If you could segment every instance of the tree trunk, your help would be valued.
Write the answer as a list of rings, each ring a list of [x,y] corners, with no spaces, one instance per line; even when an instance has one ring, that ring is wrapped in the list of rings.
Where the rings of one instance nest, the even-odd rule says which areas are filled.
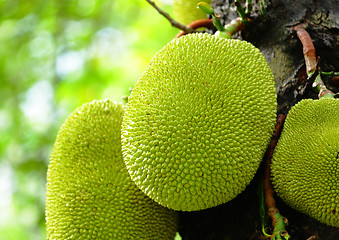
[[[234,37],[249,41],[261,50],[267,60],[275,77],[278,96],[278,113],[287,114],[290,108],[303,98],[311,98],[316,99],[317,95],[310,90],[306,90],[302,95],[300,90],[305,84],[307,78],[302,45],[292,27],[302,23],[312,38],[317,54],[320,58],[319,65],[323,71],[339,71],[339,0],[265,0],[264,4],[266,8],[268,19],[264,19],[260,7],[259,1],[253,1],[253,9],[251,15],[253,22],[243,31]],[[244,240],[267,239],[261,232],[261,226],[259,214],[259,202],[257,192],[257,187],[263,173],[263,166],[261,166],[256,176],[246,190],[230,202],[211,209],[195,212],[181,212],[180,234],[184,240],[195,240],[199,239],[210,240]],[[283,215],[288,218],[289,222],[287,229],[293,240],[305,240],[315,235],[312,239],[331,240],[339,240],[339,229],[325,225],[312,218],[293,209],[286,205],[282,200],[275,196],[277,207]],[[213,0],[212,5],[216,12],[221,15],[223,24],[227,24],[237,17],[232,0]],[[339,82],[336,77],[324,79],[326,86],[334,92],[339,92]]]

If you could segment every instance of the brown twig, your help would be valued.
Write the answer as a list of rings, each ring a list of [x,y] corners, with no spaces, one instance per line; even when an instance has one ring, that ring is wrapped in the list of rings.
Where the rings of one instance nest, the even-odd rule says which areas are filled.
[[[318,93],[318,97],[319,99],[326,95],[329,95],[334,96],[334,93],[326,87],[326,86],[323,81],[321,77],[321,71],[319,65],[317,70],[319,74],[316,77],[312,86]],[[320,57],[318,57],[318,62],[320,62]]]
[[[306,67],[307,75],[311,74],[316,70],[317,66],[317,61],[315,49],[311,38],[307,31],[304,29],[303,24],[300,24],[292,28],[296,31],[297,35],[303,46],[303,51]]]
[[[271,140],[270,144],[266,153],[265,160],[266,165],[265,166],[265,178],[264,182],[265,196],[265,202],[268,208],[275,207],[275,201],[273,197],[273,189],[270,182],[270,169],[271,161],[275,147],[280,136],[280,135],[283,125],[285,119],[285,115],[284,114],[280,114],[277,116],[277,120],[274,133],[271,139]]]
[[[195,30],[196,29],[198,28],[205,27],[209,29],[213,28],[214,27],[213,22],[213,20],[211,19],[200,19],[198,20],[197,20],[189,24],[188,27],[189,27]],[[178,38],[182,36],[187,34],[187,32],[182,31],[178,33],[175,38]]]
[[[305,85],[312,84],[309,82],[310,80],[314,81],[313,86],[311,86],[319,92],[318,97],[320,98],[326,95],[330,95],[333,96],[334,94],[331,90],[327,89],[327,88],[321,78],[320,72],[321,72],[319,67],[318,65],[319,59],[317,60],[315,49],[311,38],[307,31],[304,29],[302,24],[300,24],[294,27],[295,32],[296,31],[297,35],[303,46],[303,51],[308,79],[308,82],[309,83]],[[316,77],[313,76],[315,75]]]
[[[280,136],[285,118],[285,114],[278,114],[277,119],[275,130],[265,156],[265,164],[264,183],[265,201],[268,211],[268,216],[272,219],[272,223],[274,230],[272,236],[271,234],[271,239],[274,239],[274,236],[278,234],[281,236],[285,236],[289,234],[285,229],[285,225],[287,224],[288,220],[280,214],[279,210],[276,207],[275,200],[273,194],[274,192],[270,180],[270,171],[271,161],[275,147]]]
[[[174,20],[170,15],[159,8],[154,2],[150,0],[145,0],[152,6],[162,15],[170,22],[172,26],[182,30],[183,31],[187,33],[190,33],[194,31],[195,30],[190,27],[188,27]]]

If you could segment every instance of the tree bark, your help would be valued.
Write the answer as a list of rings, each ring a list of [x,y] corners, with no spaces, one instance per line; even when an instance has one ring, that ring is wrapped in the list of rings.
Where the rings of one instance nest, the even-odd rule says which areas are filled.
[[[320,58],[319,65],[323,71],[339,71],[339,0],[267,0],[263,2],[266,8],[268,19],[264,19],[261,12],[259,1],[253,1],[253,9],[251,15],[253,22],[243,31],[234,37],[249,41],[260,49],[267,61],[275,77],[278,99],[278,113],[287,114],[290,108],[303,98],[310,98],[317,99],[317,94],[309,90],[302,93],[301,89],[305,86],[307,77],[303,52],[303,46],[292,28],[301,23],[310,35],[316,50],[316,55]],[[245,191],[228,203],[206,210],[194,212],[180,212],[180,234],[184,240],[195,240],[199,239],[210,240],[255,240],[268,239],[261,232],[257,187],[263,174],[263,166],[261,166],[255,177]],[[276,204],[280,211],[289,221],[288,231],[293,240],[305,240],[313,236],[317,239],[326,240],[339,240],[339,229],[325,225],[312,218],[293,209],[288,206],[275,195]],[[214,10],[222,16],[223,25],[238,17],[232,0],[213,0],[212,5]],[[327,87],[334,92],[339,92],[339,82],[337,77],[325,77],[324,81]]]

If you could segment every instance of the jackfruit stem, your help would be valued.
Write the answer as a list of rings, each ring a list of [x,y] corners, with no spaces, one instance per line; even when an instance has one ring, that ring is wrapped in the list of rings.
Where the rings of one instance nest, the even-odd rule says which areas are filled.
[[[225,27],[224,36],[225,34],[224,38],[230,39],[233,35],[240,31],[244,30],[245,27],[241,18],[239,17],[231,21],[231,23],[227,24]],[[219,36],[223,36],[224,35],[220,33]]]
[[[324,76],[328,75],[326,76],[331,76],[332,78],[330,81],[332,80],[333,82],[337,81],[339,74],[339,72],[333,72],[335,71],[329,72],[327,72],[321,71],[321,75],[326,75]],[[339,92],[335,93],[333,93],[333,97],[335,98],[339,98]]]
[[[244,30],[245,26],[252,21],[247,15],[249,15],[252,6],[251,2],[253,2],[251,0],[247,0],[246,3],[246,10],[243,9],[240,3],[241,2],[235,1],[234,3],[236,7],[237,12],[240,17],[237,18],[231,21],[229,24],[225,25],[224,30],[219,30],[218,36],[228,39],[232,38],[233,35],[240,31]]]
[[[223,26],[220,20],[220,16],[219,14],[214,12],[213,8],[208,3],[204,2],[200,2],[197,6],[204,12],[211,15],[213,20],[214,27],[218,30],[215,35],[228,39],[232,38],[233,35],[240,31],[244,30],[245,25],[251,22],[251,19],[246,15],[250,13],[251,4],[252,0],[247,0],[246,5],[246,14],[245,11],[241,6],[241,4],[237,1],[234,2],[237,11],[240,17],[237,18],[233,20],[228,24],[224,26]]]
[[[273,155],[274,149],[278,141],[286,116],[283,114],[278,114],[275,129],[269,145],[264,157],[265,163],[264,185],[265,195],[265,202],[267,206],[268,210],[269,208],[273,208],[277,205],[275,205],[275,201],[273,195],[273,190],[272,186],[270,182],[270,168],[271,160]]]
[[[264,183],[265,201],[268,211],[268,215],[272,221],[272,225],[274,229],[270,239],[290,239],[288,232],[284,229],[288,222],[287,218],[283,217],[280,213],[276,206],[275,200],[273,194],[274,194],[272,186],[270,180],[270,170],[271,160],[273,155],[274,149],[277,143],[281,133],[282,129],[286,116],[282,114],[278,114],[275,129],[269,145],[265,154],[264,160],[265,162]]]
[[[188,27],[192,28],[193,29],[202,28],[204,27],[209,29],[213,28],[213,20],[211,19],[199,19],[189,24]],[[178,38],[182,36],[187,34],[186,32],[182,31],[181,31],[174,37],[177,38]]]
[[[288,233],[285,229],[285,227],[288,223],[288,219],[282,216],[277,208],[271,208],[268,210],[268,214],[272,219],[272,225],[274,226],[274,230],[270,238],[272,240],[277,240],[290,239],[290,235]]]
[[[201,2],[197,4],[197,7],[205,13],[211,15],[212,17],[214,26],[216,27],[218,31],[225,31],[225,29],[220,21],[220,14],[214,12],[214,10],[211,5],[205,2]]]
[[[155,2],[154,2],[150,0],[145,0],[158,11],[158,13],[162,15],[170,22],[172,26],[181,30],[187,33],[191,33],[194,32],[194,29],[191,28],[180,23],[176,21],[166,12],[165,12],[156,5]]]
[[[335,94],[325,86],[324,82],[322,81],[321,76],[322,75],[318,74],[314,81],[314,82],[312,86],[317,92],[318,93],[318,97],[319,99],[324,98],[334,98]]]

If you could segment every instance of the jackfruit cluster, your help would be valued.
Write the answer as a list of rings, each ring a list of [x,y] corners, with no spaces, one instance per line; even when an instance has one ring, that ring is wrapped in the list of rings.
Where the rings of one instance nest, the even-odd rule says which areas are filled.
[[[202,19],[206,19],[207,18],[207,14],[205,13],[197,7],[197,4],[202,1],[200,0],[173,0],[173,10],[176,20],[183,24],[187,25],[191,23],[196,20]],[[203,2],[205,2],[209,3],[212,1],[208,0],[207,0]]]
[[[324,223],[335,227],[339,227],[339,99],[328,99],[312,100],[308,99],[300,102],[291,109],[287,116],[282,133],[275,150],[272,161],[271,168],[273,186],[278,195],[288,204],[292,207]]]
[[[175,212],[159,205],[142,193],[131,180],[122,159],[121,146],[121,123],[124,110],[122,105],[107,100],[103,101],[95,101],[85,104],[74,111],[67,119],[60,129],[50,159],[47,176],[46,210],[47,232],[47,239],[173,239],[176,231],[177,223],[177,216]]]
[[[261,161],[274,129],[276,114],[276,94],[274,77],[264,57],[257,48],[245,41],[223,39],[209,34],[196,33],[184,36],[171,42],[156,54],[135,86],[129,98],[122,126],[122,149],[125,162],[132,179],[143,192],[162,205],[175,210],[191,211],[205,209],[227,202],[243,191],[253,178]]]

